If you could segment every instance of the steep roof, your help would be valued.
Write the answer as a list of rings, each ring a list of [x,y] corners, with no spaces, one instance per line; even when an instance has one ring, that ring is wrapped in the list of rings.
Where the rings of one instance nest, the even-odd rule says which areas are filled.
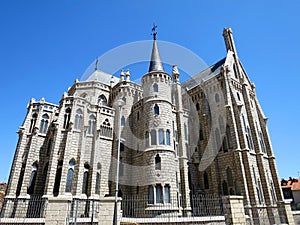
[[[114,85],[118,83],[119,82],[119,78],[116,77],[110,74],[104,72],[100,70],[95,70],[89,77],[87,80],[87,81],[91,81],[95,80],[107,85],[110,85],[110,83],[113,77],[114,83]]]
[[[204,70],[200,72],[184,82],[183,81],[182,87],[186,88],[191,89],[196,86],[203,81],[209,80],[211,78],[219,74],[222,66],[225,64],[226,58],[226,57],[213,64]]]
[[[148,72],[157,71],[164,71],[163,65],[161,60],[157,44],[156,39],[154,39],[153,42],[152,52],[151,55],[151,59]]]

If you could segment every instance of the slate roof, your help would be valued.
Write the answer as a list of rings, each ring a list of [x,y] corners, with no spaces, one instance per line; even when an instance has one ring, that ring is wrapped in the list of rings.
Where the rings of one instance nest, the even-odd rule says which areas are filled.
[[[226,60],[226,57],[224,58],[200,72],[184,82],[183,81],[182,87],[186,88],[191,89],[196,86],[203,81],[206,81],[219,74],[222,66],[223,66]]]

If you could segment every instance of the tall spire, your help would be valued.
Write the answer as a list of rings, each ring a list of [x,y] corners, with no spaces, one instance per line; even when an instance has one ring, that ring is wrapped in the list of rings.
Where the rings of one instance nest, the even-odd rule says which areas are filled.
[[[153,45],[152,50],[151,59],[148,72],[157,71],[164,71],[163,65],[161,61],[160,55],[159,53],[157,44],[156,39],[157,32],[156,31],[157,25],[154,24],[153,26],[151,35],[153,36]]]

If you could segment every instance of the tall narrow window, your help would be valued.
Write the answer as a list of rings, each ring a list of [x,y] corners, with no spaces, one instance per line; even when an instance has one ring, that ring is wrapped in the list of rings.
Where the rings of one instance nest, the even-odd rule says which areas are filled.
[[[159,115],[159,106],[156,104],[155,103],[154,110],[154,115]]]
[[[227,167],[226,174],[227,172],[227,181],[229,186],[233,186],[233,182],[232,171],[230,167]]]
[[[215,101],[217,104],[220,100],[219,94],[217,92],[215,95]]]
[[[170,134],[170,130],[167,130],[166,133],[166,143],[167,145],[171,145]]]
[[[81,129],[83,117],[83,113],[81,109],[77,109],[76,112],[75,119],[74,128],[77,129]]]
[[[158,86],[156,82],[154,85],[153,83],[153,90],[154,92],[158,92]]]
[[[74,170],[71,168],[68,170],[67,177],[66,187],[65,191],[67,192],[71,192],[72,188],[72,183]]]
[[[100,95],[98,98],[98,104],[103,106],[107,106],[107,100],[105,96],[104,95]]]
[[[158,153],[155,158],[155,170],[161,170],[161,158]]]
[[[94,193],[99,195],[100,187],[100,174],[101,173],[97,172],[96,177],[95,191],[96,192]]]
[[[223,195],[228,195],[228,186],[226,181],[223,181],[222,186],[223,191]]]
[[[72,158],[69,162],[69,167],[70,167],[67,174],[66,188],[65,191],[67,192],[71,192],[72,190],[72,184],[74,171],[73,168],[75,164],[74,158],[73,160]]]
[[[145,133],[145,148],[148,148],[149,146],[149,133],[147,130]]]
[[[204,187],[205,189],[209,189],[209,181],[207,172],[205,171],[203,176],[204,180]]]
[[[230,127],[228,124],[226,127],[226,135],[228,144],[228,148],[231,149],[232,147],[232,140]]]
[[[163,203],[163,197],[162,188],[161,184],[156,184],[156,203]]]
[[[119,168],[119,175],[122,176],[124,175],[124,163],[122,161],[122,157],[120,157]]]
[[[125,118],[126,117],[122,116],[121,121],[121,126],[125,126]]]
[[[62,168],[63,162],[64,161],[60,160],[57,165],[57,168],[56,173],[54,186],[53,190],[53,194],[54,196],[58,196],[59,192],[60,184],[61,180]]]
[[[89,117],[88,128],[88,134],[94,134],[95,127],[96,119],[94,115],[90,115]]]
[[[188,138],[187,130],[187,126],[188,125],[184,124],[184,130],[185,140],[189,139]]]
[[[156,130],[151,130],[151,145],[156,145],[157,143]]]
[[[24,163],[22,163],[22,165],[19,177],[17,187],[16,194],[17,198],[20,194],[23,180],[24,176],[25,168],[26,164]]]
[[[65,110],[64,121],[63,128],[66,129],[70,128],[69,127],[70,118],[71,114],[71,110],[72,109],[68,108]]]
[[[27,194],[31,194],[30,195],[34,193],[34,189],[36,180],[38,165],[36,162],[32,164],[32,171],[29,182],[28,187]]]
[[[170,203],[171,202],[170,199],[170,188],[169,184],[166,184],[164,187],[164,203]]]
[[[122,143],[120,143],[120,150],[122,153],[125,149],[124,144]]]
[[[196,105],[196,110],[199,111],[200,109],[200,104],[198,102]]]
[[[126,102],[126,98],[124,97],[123,96],[122,100],[125,104]]]
[[[240,97],[239,93],[237,91],[237,97],[239,101],[241,100]]]
[[[200,141],[205,139],[204,138],[204,137],[202,128],[200,128],[199,131],[199,137]]]
[[[150,185],[148,188],[148,204],[154,204],[154,191],[153,186]]]
[[[247,128],[244,115],[242,113],[242,120],[245,131],[246,132],[247,132]]]
[[[34,113],[32,116],[31,123],[30,124],[29,133],[32,133],[34,130],[34,128],[36,124],[37,116],[38,116],[37,113]]]
[[[165,145],[164,129],[163,131],[163,129],[159,129],[159,145]]]
[[[84,165],[85,171],[83,175],[82,191],[82,194],[86,194],[87,196],[88,192],[89,176],[89,169],[90,167],[88,163],[85,163]]]
[[[47,130],[49,121],[47,120],[49,120],[49,116],[46,114],[45,113],[42,117],[41,123],[40,126],[40,133],[44,133],[45,134]]]

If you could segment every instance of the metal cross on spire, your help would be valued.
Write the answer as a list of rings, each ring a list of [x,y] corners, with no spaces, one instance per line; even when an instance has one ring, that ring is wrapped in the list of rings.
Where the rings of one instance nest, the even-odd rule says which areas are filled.
[[[153,40],[156,40],[157,31],[156,33],[157,26],[154,22],[153,25],[151,35],[153,36]]]

